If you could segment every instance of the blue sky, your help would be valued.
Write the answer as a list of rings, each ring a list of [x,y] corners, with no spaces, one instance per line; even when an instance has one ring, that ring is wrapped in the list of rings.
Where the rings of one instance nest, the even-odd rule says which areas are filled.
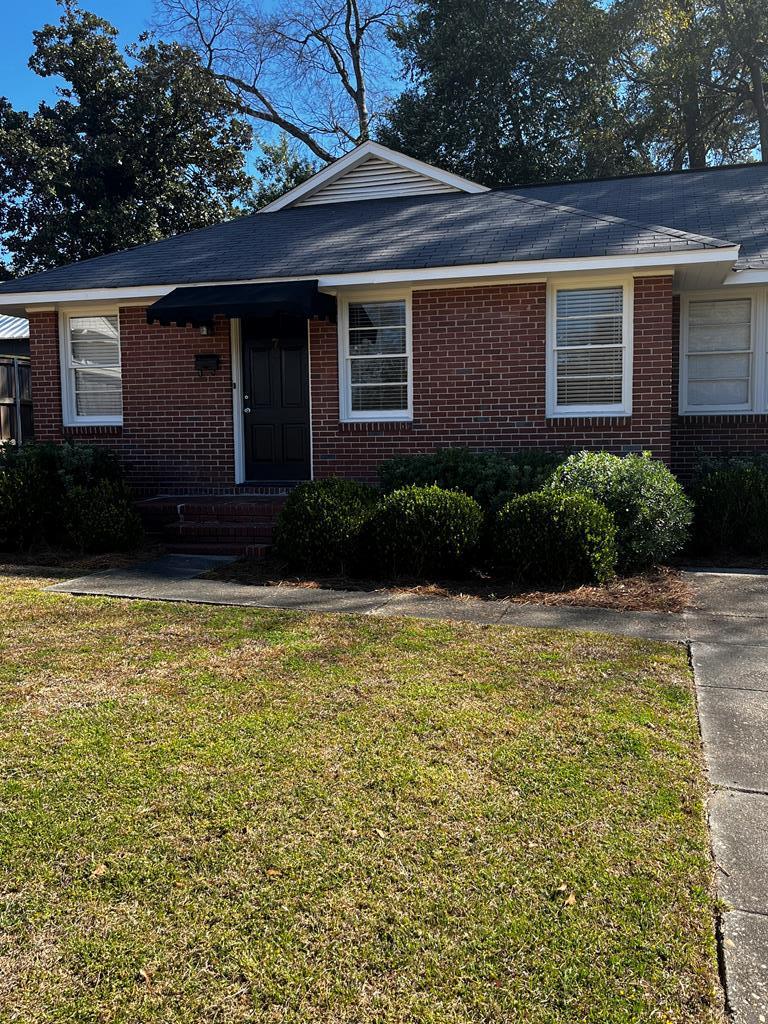
[[[48,23],[58,22],[61,10],[54,0],[3,0],[2,58],[0,62],[0,95],[7,97],[15,107],[33,109],[41,99],[53,99],[55,83],[50,80],[40,79],[28,69],[27,62],[32,51],[32,31]],[[148,26],[154,10],[153,0],[86,0],[81,5],[113,23],[118,28],[123,44],[132,41]]]

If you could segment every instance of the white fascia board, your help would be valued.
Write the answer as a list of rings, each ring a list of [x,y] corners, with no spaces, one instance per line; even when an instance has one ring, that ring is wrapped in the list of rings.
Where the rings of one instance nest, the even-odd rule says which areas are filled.
[[[553,274],[621,270],[631,273],[652,269],[674,268],[698,264],[719,264],[722,268],[724,281],[738,256],[738,245],[726,248],[697,250],[675,253],[656,253],[565,259],[518,261],[422,268],[407,268],[356,273],[322,274],[315,275],[320,289],[327,290],[341,287],[426,282],[446,282],[500,278],[541,277]],[[308,274],[287,276],[211,282],[184,282],[123,288],[82,289],[67,291],[0,293],[0,312],[9,308],[28,309],[35,306],[68,303],[97,302],[119,304],[124,301],[159,298],[180,287],[206,287],[230,284],[264,284],[282,281],[305,281],[314,277]],[[751,283],[741,273],[737,283]]]
[[[721,264],[724,276],[738,257],[738,246],[714,250],[699,250],[677,253],[655,253],[583,258],[522,261],[428,268],[394,270],[319,276],[320,288],[428,281],[451,281],[457,279],[473,279],[546,275],[561,273],[586,273],[610,270],[640,271],[650,268],[673,268],[695,264]]]
[[[739,286],[758,285],[768,283],[768,266],[764,269],[755,269],[737,270],[730,273],[724,282],[725,285],[732,286],[732,285]]]
[[[0,311],[9,305],[25,309],[64,302],[89,302],[93,301],[107,303],[128,300],[161,297],[180,285],[148,285],[122,288],[105,288],[7,293],[0,293]]]
[[[319,171],[309,179],[287,193],[263,207],[258,213],[275,212],[291,205],[313,193],[349,170],[370,156],[376,156],[386,160],[395,165],[423,175],[441,183],[452,186],[466,193],[479,193],[489,191],[487,187],[478,184],[451,172],[448,172],[369,140]]]

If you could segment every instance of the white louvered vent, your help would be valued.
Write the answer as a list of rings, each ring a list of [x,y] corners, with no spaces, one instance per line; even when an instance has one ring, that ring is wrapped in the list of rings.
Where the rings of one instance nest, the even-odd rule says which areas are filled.
[[[314,205],[414,195],[456,192],[461,191],[452,185],[446,184],[412,170],[398,166],[381,157],[371,156],[295,203],[296,206]]]

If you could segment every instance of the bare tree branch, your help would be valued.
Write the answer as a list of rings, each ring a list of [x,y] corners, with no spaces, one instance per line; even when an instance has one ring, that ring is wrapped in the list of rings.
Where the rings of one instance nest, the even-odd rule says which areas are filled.
[[[378,112],[370,109],[372,94],[382,95],[391,77],[386,58],[390,47],[387,31],[404,8],[406,0],[302,0],[284,0],[282,7],[266,12],[258,6],[259,0],[159,0],[164,14],[160,27],[196,50],[209,73],[229,89],[234,109],[262,124],[275,126],[306,147],[315,156],[326,162],[369,137],[371,124]]]

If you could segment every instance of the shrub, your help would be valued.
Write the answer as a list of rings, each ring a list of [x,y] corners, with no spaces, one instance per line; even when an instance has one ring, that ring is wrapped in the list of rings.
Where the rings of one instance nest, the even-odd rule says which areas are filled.
[[[496,515],[493,533],[493,550],[494,562],[498,569],[508,572],[517,580],[562,585],[566,584],[603,583],[615,575],[617,562],[616,527],[612,514],[597,501],[582,494],[562,494],[551,491],[542,491],[517,497],[505,504]]]
[[[692,518],[692,504],[674,476],[664,464],[651,458],[649,453],[635,454],[620,457],[604,452],[582,452],[569,457],[554,473],[548,487],[562,493],[585,493],[601,503],[613,514],[617,528],[618,564],[621,571],[632,571],[665,561],[680,550],[686,543]]]
[[[40,461],[29,457],[19,457],[19,449],[14,445],[4,445],[0,451],[0,548],[7,550],[23,550],[45,542],[60,531],[61,525],[55,514],[59,511],[55,498],[54,477]],[[20,450],[27,453],[28,445]]]
[[[111,450],[69,442],[61,445],[45,444],[6,445],[0,448],[0,546],[18,550],[45,544],[77,547],[81,550],[99,550],[129,546],[125,537],[138,538],[138,520],[128,512],[131,499],[125,487],[117,458]],[[103,520],[119,524],[121,517],[117,515],[117,505],[122,504],[122,525],[109,543],[103,532],[90,534],[88,523],[95,524],[95,519],[88,519],[89,512],[83,492],[94,492],[94,501],[113,509]],[[115,485],[109,497],[99,486],[105,481]],[[75,509],[81,510],[82,524],[76,518]],[[96,507],[90,515],[98,516]]]
[[[388,575],[399,576],[449,575],[465,568],[469,558],[479,543],[484,514],[477,502],[467,494],[446,490],[434,485],[429,487],[407,486],[384,496],[366,526],[364,533],[367,554],[373,556],[377,568]]]
[[[768,555],[768,455],[705,460],[698,466],[691,488],[696,507],[694,534],[696,546],[707,551],[731,551],[755,555]]]
[[[277,520],[274,539],[275,550],[290,566],[307,571],[330,572],[344,571],[353,565],[357,556],[357,547],[360,530],[375,508],[378,495],[374,489],[358,482],[342,479],[328,479],[301,484],[294,489],[288,497]]]
[[[142,535],[142,525],[134,506],[131,494],[123,482],[109,479],[100,479],[89,486],[79,485],[72,487],[66,494],[64,517],[65,532],[69,543],[80,551],[102,551],[131,549],[139,543]]]
[[[380,464],[378,471],[383,488],[387,493],[409,485],[427,486],[432,485],[469,494],[486,510],[495,511],[503,501],[514,495],[539,489],[563,459],[565,454],[534,449],[530,450],[523,449],[510,455],[488,452],[475,452],[466,448],[439,449],[432,453],[389,459]]]

